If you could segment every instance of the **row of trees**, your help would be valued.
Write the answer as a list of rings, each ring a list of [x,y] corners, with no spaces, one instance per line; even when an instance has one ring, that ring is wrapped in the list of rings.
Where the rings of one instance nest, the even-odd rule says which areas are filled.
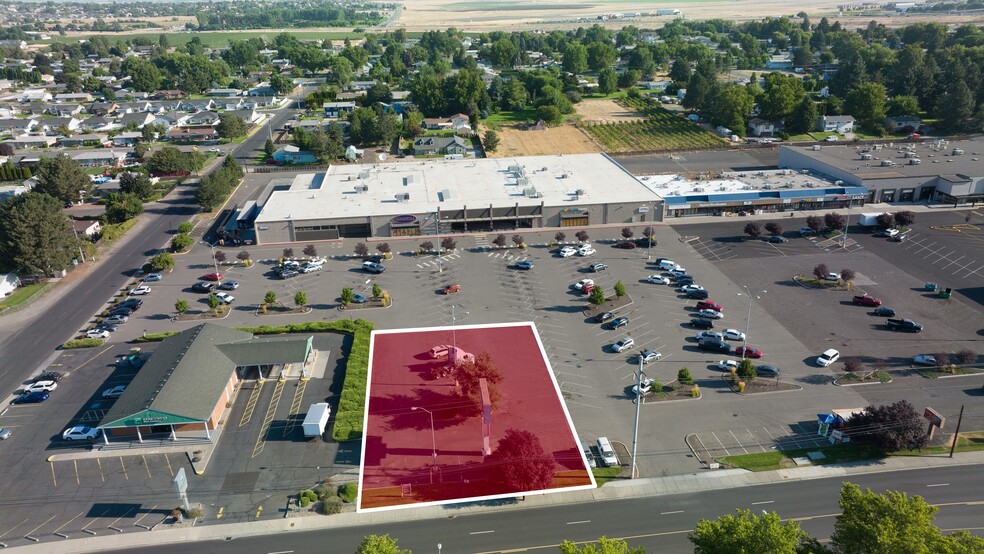
[[[196,200],[205,211],[211,211],[222,205],[242,179],[244,172],[233,156],[227,156],[220,167],[202,178],[196,190]]]

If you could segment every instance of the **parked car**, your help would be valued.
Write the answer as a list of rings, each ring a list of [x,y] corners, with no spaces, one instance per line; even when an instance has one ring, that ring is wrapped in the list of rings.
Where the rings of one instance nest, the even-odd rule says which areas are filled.
[[[628,317],[619,317],[612,320],[610,324],[610,329],[617,329],[622,326],[626,326],[630,321]]]
[[[712,329],[714,326],[712,320],[700,318],[691,319],[689,323],[692,327],[700,329]]]
[[[108,323],[121,324],[128,322],[128,316],[122,315],[113,315],[103,320]]]
[[[880,306],[871,313],[876,316],[893,318],[896,316],[896,312],[894,309]]]
[[[687,274],[687,270],[679,266],[675,268],[668,271],[669,275],[673,277],[681,277]]]
[[[703,339],[698,342],[698,349],[705,350],[728,354],[732,353],[732,346],[723,341],[712,339]]]
[[[708,291],[700,289],[702,290],[691,290],[686,293],[689,298],[694,299],[708,299],[709,295]]]
[[[143,304],[143,300],[136,298],[129,298],[117,304],[117,308],[127,308],[133,311],[137,311]]]
[[[668,271],[675,268],[680,267],[673,260],[667,259],[659,259],[656,264],[662,269]]]
[[[671,282],[667,277],[659,275],[650,275],[647,279],[647,283],[662,285],[667,285]]]
[[[671,279],[675,282],[677,286],[684,286],[694,284],[695,278],[691,275],[679,275],[677,276],[671,276]]]
[[[901,230],[893,228],[889,228],[880,232],[879,235],[880,236],[891,238],[899,235],[900,231]]]
[[[582,440],[581,445],[584,455],[589,467],[593,468],[597,467],[597,463],[594,455],[588,442]]]
[[[646,377],[642,379],[641,383],[637,384],[632,387],[632,392],[637,396],[643,394],[647,394],[651,391],[655,381],[651,378]]]
[[[111,333],[118,331],[118,325],[116,324],[102,322],[96,326],[95,330],[103,330],[107,331]]]
[[[232,280],[228,281],[225,281],[218,287],[223,290],[234,290],[238,289],[240,285],[237,281]]]
[[[56,389],[58,385],[55,381],[47,380],[42,381],[37,381],[24,388],[24,393],[41,392],[50,392]]]
[[[852,301],[856,305],[875,307],[880,306],[882,302],[880,299],[873,297],[869,295],[858,295],[853,297]]]
[[[305,274],[312,273],[320,270],[323,266],[319,265],[306,264],[300,267],[299,272]]]
[[[111,310],[107,315],[112,316],[118,315],[129,316],[135,311],[131,308],[127,307],[122,307],[118,306]]]
[[[34,378],[32,382],[47,381],[53,381],[57,382],[61,380],[64,376],[62,373],[54,371],[48,371],[42,373]]]
[[[756,348],[748,346],[741,346],[735,349],[735,355],[744,358],[750,358],[755,359],[762,358],[764,354],[762,351]]]
[[[596,263],[589,266],[589,270],[593,272],[598,272],[603,271],[608,269],[608,265],[604,263]]]
[[[779,377],[780,371],[777,367],[770,365],[757,365],[755,368],[756,375],[762,377]]]
[[[704,318],[713,319],[720,319],[724,316],[721,312],[714,310],[709,309],[699,310],[697,315]]]
[[[924,366],[929,366],[933,367],[937,366],[937,362],[935,356],[931,355],[917,355],[913,357],[912,363],[915,365]]]
[[[458,292],[462,289],[460,284],[450,284],[445,286],[442,291],[444,295],[450,294]]]
[[[709,301],[701,301],[696,303],[695,307],[697,310],[701,310],[708,309],[723,312],[722,306],[716,303]]]
[[[704,291],[704,288],[702,286],[695,284],[690,284],[680,287],[681,292],[688,294],[699,291]]]
[[[725,340],[744,341],[746,337],[744,332],[736,329],[729,329],[731,328],[723,330],[723,336]]]
[[[799,234],[802,236],[807,236],[815,234],[815,231],[809,227],[801,227],[799,230]]]
[[[582,290],[585,286],[589,285],[593,286],[595,282],[591,279],[582,279],[576,283],[572,287],[576,290]]]
[[[578,247],[577,254],[580,256],[584,257],[592,255],[596,253],[595,249],[590,245],[586,244],[579,248]]]
[[[290,278],[295,277],[300,273],[295,270],[291,270],[287,269],[279,272],[279,277],[282,279],[286,279]]]
[[[123,385],[120,385],[115,387],[107,389],[102,392],[101,397],[105,399],[110,399],[119,398],[124,392],[127,386]]]
[[[234,303],[235,297],[230,294],[226,292],[219,292],[215,294],[216,299],[222,304],[229,304]]]
[[[534,262],[527,260],[516,262],[515,266],[517,269],[524,270],[531,270],[534,266]]]
[[[594,319],[596,323],[603,323],[609,321],[615,317],[613,313],[606,311],[596,315]]]
[[[662,358],[662,354],[658,351],[654,350],[645,350],[640,353],[640,358],[643,364],[646,364],[660,360]]]
[[[30,393],[23,393],[13,400],[12,403],[17,404],[40,403],[46,401],[51,395],[47,392],[32,392]]]
[[[212,291],[213,288],[215,288],[216,284],[212,282],[204,281],[199,281],[193,285],[193,289],[198,292],[204,292],[206,293]]]
[[[729,372],[733,369],[737,369],[739,365],[739,361],[729,359],[725,359],[719,361],[717,365],[718,369]]]
[[[94,440],[99,433],[98,429],[93,428],[83,425],[79,425],[74,427],[70,428],[63,432],[62,438],[69,441],[76,440]]]
[[[559,251],[559,256],[564,258],[573,256],[578,252],[575,248],[571,246],[563,246]]]
[[[896,319],[890,318],[886,320],[886,325],[889,330],[911,332],[919,333],[924,329],[924,325],[908,318]]]
[[[382,264],[375,262],[371,262],[367,261],[362,264],[362,269],[367,272],[376,274],[380,274],[384,272],[385,268]]]
[[[363,304],[367,302],[367,298],[360,294],[354,294],[353,298],[353,302],[357,304]]]
[[[86,335],[87,338],[92,338],[107,339],[110,337],[110,333],[108,330],[97,328],[87,330]]]
[[[698,341],[706,339],[711,339],[720,341],[724,341],[724,337],[721,333],[713,331],[706,330],[696,333],[695,337]]]
[[[638,245],[634,242],[628,241],[624,241],[617,244],[616,245],[617,248],[626,249],[636,249]]]
[[[142,280],[144,282],[158,282],[162,280],[161,274],[156,273],[152,273],[143,277]]]
[[[615,342],[612,346],[612,350],[617,353],[620,353],[624,351],[633,347],[635,343],[631,337],[626,337]]]
[[[210,281],[217,282],[222,280],[222,274],[218,273],[209,273],[202,276],[202,280],[206,281]]]
[[[11,436],[12,434],[12,430],[8,428],[0,428],[0,440],[5,440]]]
[[[820,366],[825,367],[829,366],[838,360],[840,355],[839,351],[835,349],[828,349],[821,354],[817,359],[817,364]]]
[[[141,285],[131,290],[129,294],[135,296],[144,295],[149,294],[152,290],[150,286],[146,285]]]

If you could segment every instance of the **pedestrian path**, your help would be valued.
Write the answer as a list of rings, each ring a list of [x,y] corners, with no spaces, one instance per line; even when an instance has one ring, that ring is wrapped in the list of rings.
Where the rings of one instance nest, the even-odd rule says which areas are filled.
[[[493,258],[502,259],[510,261],[523,261],[529,258],[529,257],[526,253],[518,254],[514,252],[506,251],[494,251],[487,254],[488,258]]]
[[[444,254],[431,260],[420,262],[416,264],[417,267],[422,269],[430,267],[446,266],[451,262],[461,257],[460,251],[455,251],[450,254]]]
[[[476,246],[480,251],[488,251],[492,249],[491,244],[488,239],[486,234],[479,234],[473,236]]]

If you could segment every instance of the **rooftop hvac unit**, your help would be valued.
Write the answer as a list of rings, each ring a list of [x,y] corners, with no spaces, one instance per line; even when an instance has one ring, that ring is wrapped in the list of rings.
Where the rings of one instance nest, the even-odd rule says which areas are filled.
[[[908,161],[909,165],[917,165],[921,164],[921,160],[920,159],[912,158]]]
[[[395,195],[396,200],[400,203],[405,203],[409,202],[410,198],[410,194],[408,193],[400,193]]]
[[[952,154],[954,156],[964,155],[964,151],[961,149],[953,149]]]
[[[914,158],[918,155],[916,153],[911,151],[908,151],[904,153],[904,157],[907,158]]]
[[[538,191],[535,187],[528,187],[523,190],[524,195],[528,198],[540,198],[544,195]]]
[[[356,185],[354,188],[356,193],[367,193],[369,189],[368,185],[364,184],[360,184],[362,185]]]
[[[369,170],[364,170],[359,173],[358,178],[359,180],[368,179],[370,175],[370,174]]]
[[[518,164],[514,164],[507,167],[510,172],[516,173],[520,172],[522,168]]]
[[[872,155],[869,153],[865,153],[861,154],[861,159],[864,160],[870,160],[872,159]]]
[[[528,185],[530,180],[526,177],[520,177],[518,178],[517,179],[517,185],[524,186]]]
[[[891,160],[882,160],[880,164],[882,166],[893,166],[895,165],[893,161]]]
[[[582,196],[586,194],[585,190],[583,189],[577,189],[575,193],[579,196]]]
[[[407,186],[414,183],[414,177],[413,175],[409,175],[404,177],[403,182],[404,180],[404,186]]]

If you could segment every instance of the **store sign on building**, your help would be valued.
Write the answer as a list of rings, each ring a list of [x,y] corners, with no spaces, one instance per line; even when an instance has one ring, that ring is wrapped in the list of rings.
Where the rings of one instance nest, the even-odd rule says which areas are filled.
[[[577,214],[586,213],[587,211],[586,209],[580,208],[565,208],[560,211],[561,214]]]
[[[402,215],[392,218],[391,222],[399,224],[408,224],[413,223],[417,221],[417,217],[413,215]]]

